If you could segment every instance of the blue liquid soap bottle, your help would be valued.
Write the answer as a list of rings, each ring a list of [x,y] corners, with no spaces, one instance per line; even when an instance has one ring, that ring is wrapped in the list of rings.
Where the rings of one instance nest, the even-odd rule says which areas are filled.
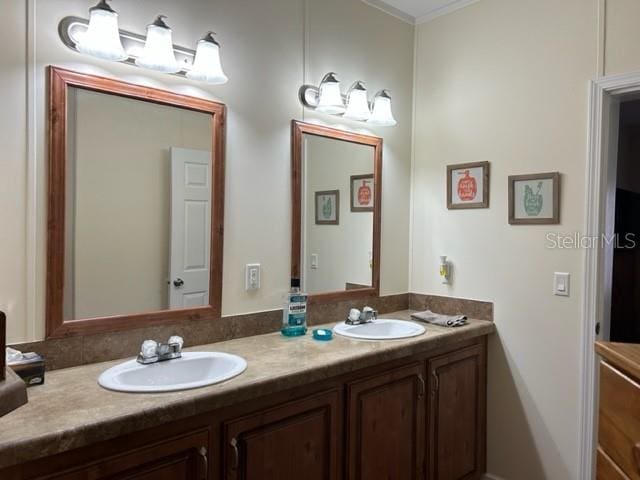
[[[281,331],[282,334],[289,337],[305,335],[307,331],[306,314],[307,310],[307,301],[308,295],[300,291],[300,278],[291,278],[291,288],[287,296],[283,311],[283,323]]]

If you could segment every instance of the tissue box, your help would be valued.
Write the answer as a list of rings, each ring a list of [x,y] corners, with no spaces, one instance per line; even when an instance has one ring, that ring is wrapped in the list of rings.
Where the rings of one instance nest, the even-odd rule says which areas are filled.
[[[31,352],[22,354],[22,359],[17,361],[8,363],[8,367],[12,369],[17,375],[21,377],[28,387],[43,384],[45,379],[45,362],[43,357],[33,352]]]

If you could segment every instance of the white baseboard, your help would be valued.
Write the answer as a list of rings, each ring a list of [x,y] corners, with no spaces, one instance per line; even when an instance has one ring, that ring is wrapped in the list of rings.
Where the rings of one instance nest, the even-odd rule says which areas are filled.
[[[507,480],[500,477],[490,474],[487,473],[483,475],[482,480]]]

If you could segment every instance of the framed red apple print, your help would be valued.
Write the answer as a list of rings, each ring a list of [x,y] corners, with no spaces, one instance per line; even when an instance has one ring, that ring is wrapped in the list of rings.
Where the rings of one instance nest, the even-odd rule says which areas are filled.
[[[447,166],[447,209],[464,209],[485,208],[489,208],[489,174],[490,166],[489,162],[474,162]]]
[[[364,175],[354,175],[350,177],[350,195],[351,199],[350,204],[350,212],[373,212],[374,206],[374,174],[366,174]]]

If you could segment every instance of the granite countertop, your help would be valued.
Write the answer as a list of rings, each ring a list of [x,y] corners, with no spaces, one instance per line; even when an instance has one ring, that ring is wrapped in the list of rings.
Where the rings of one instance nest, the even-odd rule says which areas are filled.
[[[423,352],[449,344],[493,333],[496,329],[492,322],[471,319],[467,326],[451,329],[428,325],[426,333],[418,337],[389,341],[360,341],[337,336],[330,342],[317,342],[309,335],[296,338],[287,338],[278,333],[242,338],[185,349],[199,351],[218,351],[236,354],[245,358],[248,364],[247,370],[239,376],[222,383],[198,389],[170,393],[136,394],[107,391],[97,384],[98,374],[123,360],[81,366],[48,372],[45,384],[28,389],[29,403],[0,419],[0,468],[67,451],[161,424],[189,417],[240,402],[333,377],[356,370]],[[385,318],[409,319],[410,311],[381,315]]]
[[[640,344],[636,344],[609,342],[596,342],[596,352],[602,357],[609,362],[628,373],[640,379]]]

